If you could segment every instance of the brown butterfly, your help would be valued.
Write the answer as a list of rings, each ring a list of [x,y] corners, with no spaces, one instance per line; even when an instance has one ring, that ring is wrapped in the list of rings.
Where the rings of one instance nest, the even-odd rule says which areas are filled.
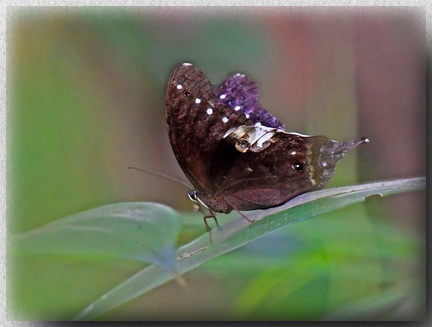
[[[228,213],[234,210],[239,211],[261,209],[278,206],[303,193],[321,189],[333,175],[336,165],[346,152],[360,144],[368,142],[367,138],[349,142],[340,142],[334,141],[323,135],[311,136],[285,132],[282,122],[268,113],[259,103],[257,84],[242,74],[236,74],[228,78],[213,92],[210,81],[201,70],[192,64],[184,63],[174,70],[168,82],[166,93],[166,113],[170,141],[175,155],[182,169],[195,188],[188,196],[201,207],[207,208],[211,213],[203,218],[209,231],[206,219],[215,216],[216,212]]]

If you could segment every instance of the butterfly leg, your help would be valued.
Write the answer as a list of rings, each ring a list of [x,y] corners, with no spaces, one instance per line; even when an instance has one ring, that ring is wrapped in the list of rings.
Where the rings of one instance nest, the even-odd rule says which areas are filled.
[[[211,214],[214,219],[217,226],[218,227],[220,227],[217,220],[216,215],[211,209],[209,209]]]
[[[206,231],[210,233],[211,231],[211,229],[208,224],[207,221],[208,218],[212,218],[212,216],[205,216],[203,217],[206,228]]]
[[[253,223],[255,220],[249,218],[245,215],[232,204],[229,202],[225,200],[226,202],[227,203],[239,214],[250,223]]]
[[[217,220],[216,216],[214,212],[210,210],[210,215],[206,215],[202,218],[204,218],[205,226],[206,224],[206,229],[209,233],[210,229],[210,228],[207,222],[207,219],[212,218],[214,219],[217,226],[218,227],[220,227]]]
[[[219,228],[219,226],[215,213],[209,209],[210,213],[210,215],[205,215],[203,210],[200,209],[200,210],[204,215],[204,217],[203,217],[206,228],[206,230],[209,234],[209,240],[211,244],[212,242],[211,229],[209,225],[208,224],[207,219],[212,218],[214,219],[218,228]]]
[[[255,220],[249,218],[240,211],[235,208],[233,209],[236,211],[245,219],[250,223],[253,223]]]

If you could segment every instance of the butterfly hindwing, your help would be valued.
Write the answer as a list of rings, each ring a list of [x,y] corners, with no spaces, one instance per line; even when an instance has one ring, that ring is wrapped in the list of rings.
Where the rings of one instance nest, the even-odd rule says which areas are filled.
[[[220,143],[212,160],[213,164],[211,171],[212,182],[217,186],[219,195],[223,195],[224,199],[239,210],[251,210],[270,207],[279,205],[300,194],[321,188],[322,167],[318,164],[319,156],[315,155],[319,152],[319,147],[330,140],[324,136],[302,136],[277,130],[272,137],[270,146],[259,152],[249,151],[242,153],[238,151],[230,140]],[[327,169],[333,171],[335,165],[329,165]],[[224,158],[219,157],[216,153],[225,153]]]

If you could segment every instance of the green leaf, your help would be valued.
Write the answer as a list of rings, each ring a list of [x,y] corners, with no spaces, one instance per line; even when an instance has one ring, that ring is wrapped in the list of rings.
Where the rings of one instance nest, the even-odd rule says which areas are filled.
[[[340,208],[363,201],[366,197],[378,194],[382,196],[398,193],[425,189],[425,178],[417,178],[378,182],[330,189],[306,194],[298,197],[279,207],[255,212],[248,214],[248,218],[255,219],[255,223],[249,223],[241,217],[226,224],[212,231],[212,243],[209,242],[209,237],[206,233],[177,250],[177,273],[184,273],[191,270],[216,257],[233,250],[247,243],[279,228],[286,225],[297,222]],[[75,316],[72,320],[90,320],[176,277],[170,272],[157,265],[152,265],[147,267],[111,290],[95,301]]]
[[[104,206],[79,213],[53,222],[31,231],[15,235],[12,239],[11,248],[18,254],[32,253],[70,255],[84,257],[113,257],[157,264],[173,271],[176,263],[174,243],[180,229],[180,217],[175,211],[168,207],[153,203],[121,203]]]

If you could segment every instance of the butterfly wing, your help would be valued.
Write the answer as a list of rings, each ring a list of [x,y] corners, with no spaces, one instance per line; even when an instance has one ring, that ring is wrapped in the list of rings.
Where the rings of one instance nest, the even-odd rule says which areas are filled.
[[[197,191],[209,193],[217,191],[213,181],[209,178],[208,163],[215,149],[222,140],[227,130],[234,126],[251,123],[242,112],[235,111],[225,104],[219,103],[211,87],[210,81],[200,69],[190,64],[182,64],[174,70],[168,82],[166,93],[166,114],[170,141],[175,155],[182,169]]]
[[[223,198],[226,203],[239,210],[253,210],[278,206],[303,193],[320,189],[326,184],[333,174],[337,163],[341,160],[345,153],[365,140],[349,142],[336,142],[323,135],[315,136],[308,136],[255,126],[256,129],[263,129],[267,133],[260,137],[267,139],[261,143],[259,137],[246,152],[240,152],[236,145],[241,139],[247,140],[247,136],[240,136],[234,132],[226,138],[224,142],[220,144],[217,152],[223,153],[230,163],[218,166],[217,154],[215,154],[212,172],[214,183],[219,185],[219,198]],[[225,170],[221,173],[221,166]]]
[[[257,84],[252,80],[244,75],[238,73],[228,78],[221,84],[220,84],[215,93],[219,103],[223,103],[229,105],[233,110],[242,112],[251,120],[253,124],[260,123],[264,126],[278,128],[284,130],[284,124],[277,118],[273,116],[264,109],[259,102],[259,93]]]

